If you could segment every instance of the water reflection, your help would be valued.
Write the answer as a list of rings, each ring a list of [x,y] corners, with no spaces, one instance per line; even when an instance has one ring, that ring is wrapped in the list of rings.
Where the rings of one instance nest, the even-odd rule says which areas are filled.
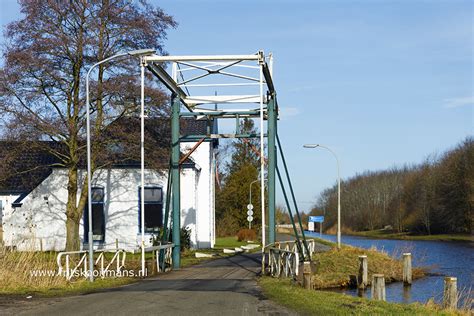
[[[409,285],[404,285],[403,288],[403,303],[410,303],[411,301],[411,286]]]
[[[366,290],[358,289],[357,292],[357,296],[363,298],[367,298],[367,292]]]

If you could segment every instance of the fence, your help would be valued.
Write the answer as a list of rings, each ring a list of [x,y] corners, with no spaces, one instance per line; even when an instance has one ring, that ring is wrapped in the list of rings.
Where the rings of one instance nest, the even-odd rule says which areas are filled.
[[[60,252],[57,257],[58,271],[58,275],[64,275],[67,280],[71,280],[73,277],[78,276],[88,277],[88,262],[89,254],[87,250],[80,251]],[[121,249],[103,249],[94,251],[98,256],[94,261],[94,266],[99,267],[98,273],[99,276],[104,277],[110,275],[119,275],[125,264],[126,254],[125,250]],[[105,253],[113,254],[110,260],[105,256]]]
[[[94,268],[93,273],[103,278],[109,276],[119,276],[125,267],[126,255],[126,250],[119,248],[106,249],[94,250],[94,254],[98,256],[94,260]],[[88,261],[89,253],[86,249],[80,251],[60,252],[57,257],[58,273],[65,276],[68,281],[75,277],[89,277],[89,272]],[[145,252],[152,252],[156,266],[156,272],[166,272],[172,270],[172,249],[174,244],[171,243],[145,248]],[[140,249],[131,253],[141,253]],[[110,256],[105,255],[110,253]]]
[[[268,257],[268,273],[274,277],[291,277],[295,280],[299,274],[300,256],[298,252],[298,247],[296,241],[292,240],[293,241],[281,241],[267,246],[263,255],[264,262],[266,257]],[[315,251],[316,245],[315,240],[307,240],[310,258]],[[303,253],[306,257],[306,250],[303,246]]]

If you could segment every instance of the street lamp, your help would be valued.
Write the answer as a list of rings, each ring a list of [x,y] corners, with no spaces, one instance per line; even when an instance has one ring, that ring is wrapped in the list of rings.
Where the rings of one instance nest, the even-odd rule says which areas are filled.
[[[336,160],[337,165],[338,185],[338,201],[337,220],[337,248],[340,249],[341,247],[341,227],[340,220],[341,216],[340,195],[340,169],[339,160],[335,152],[328,147],[318,144],[306,144],[302,146],[305,148],[319,148],[317,147],[323,148],[327,150],[332,153]]]
[[[86,127],[87,149],[87,176],[88,198],[88,230],[89,258],[89,278],[91,282],[94,280],[93,273],[93,243],[92,220],[92,205],[91,182],[91,152],[90,129],[90,110],[89,87],[89,78],[91,73],[93,69],[101,64],[111,60],[117,58],[125,56],[138,56],[149,55],[153,54],[157,51],[153,49],[141,49],[139,50],[135,50],[123,53],[116,54],[98,62],[91,66],[86,75]],[[143,200],[143,193],[142,191],[142,202]],[[143,70],[142,72],[142,78],[143,76]],[[143,85],[143,78],[142,83]],[[143,182],[142,185],[143,188]]]

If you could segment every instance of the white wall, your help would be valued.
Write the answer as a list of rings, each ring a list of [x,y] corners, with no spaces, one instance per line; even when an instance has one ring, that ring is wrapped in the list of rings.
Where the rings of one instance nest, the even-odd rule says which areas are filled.
[[[64,250],[66,241],[65,216],[67,196],[67,169],[54,169],[51,175],[36,188],[22,201],[23,206],[4,213],[4,238],[6,246],[14,246],[21,250]],[[138,205],[139,201],[138,196],[140,180],[140,171],[136,169],[114,169],[110,170],[102,170],[95,174],[93,185],[103,187],[105,192],[104,210],[106,230],[105,237],[105,246],[114,247],[117,238],[121,247],[130,250],[137,248],[141,243],[141,236],[139,229]],[[182,216],[182,223],[190,224],[193,229],[195,225],[190,221],[195,215],[195,171],[191,169],[184,169],[181,176],[182,190],[183,194],[181,200]],[[166,197],[166,176],[159,175],[156,171],[146,170],[145,181],[146,185],[162,186]],[[79,231],[82,245],[84,228],[81,220]],[[145,243],[150,246],[151,234],[146,234]],[[198,241],[194,239],[194,246]]]
[[[8,201],[4,202],[3,233],[5,245],[16,247],[20,250],[53,250],[60,251],[64,249],[66,241],[65,215],[67,196],[67,169],[54,169],[52,173],[22,201],[22,206],[11,210],[11,204],[18,196],[8,197]],[[105,247],[115,247],[116,238],[119,242],[119,247],[131,250],[139,247],[141,243],[141,235],[139,231],[138,202],[138,193],[140,181],[140,169],[112,169],[99,171],[94,175],[93,186],[103,187],[105,195],[104,202],[104,209],[106,230],[105,237]],[[215,241],[214,216],[214,180],[212,171],[213,151],[209,142],[203,142],[191,156],[197,168],[183,168],[181,172],[181,227],[189,227],[191,231],[191,238],[192,246],[196,248],[205,248],[212,247]],[[167,174],[162,175],[155,171],[145,170],[145,185],[161,186],[163,190],[164,197],[166,197]],[[185,143],[181,145],[183,152],[194,145],[194,143]],[[84,229],[81,219],[79,231],[82,245]],[[151,234],[147,234],[145,240],[146,244],[150,245]],[[82,183],[84,172],[79,172],[79,182]],[[0,197],[6,201],[6,197]]]
[[[202,142],[190,157],[198,164],[199,171],[196,175],[196,182],[197,190],[196,199],[197,211],[196,215],[197,227],[196,232],[197,248],[210,248],[214,246],[215,241],[214,216],[215,212],[214,205],[214,188],[213,165],[213,154],[212,144],[209,142]],[[181,151],[185,153],[189,151],[196,143],[181,143]],[[186,194],[182,188],[182,195]]]
[[[4,228],[6,225],[5,221],[6,217],[5,216],[6,214],[10,214],[12,212],[12,208],[11,204],[20,196],[18,195],[0,195],[1,206],[0,213],[0,244],[4,242],[5,236],[4,232]],[[18,223],[18,227],[22,224]],[[9,225],[14,225],[11,223],[9,223]]]

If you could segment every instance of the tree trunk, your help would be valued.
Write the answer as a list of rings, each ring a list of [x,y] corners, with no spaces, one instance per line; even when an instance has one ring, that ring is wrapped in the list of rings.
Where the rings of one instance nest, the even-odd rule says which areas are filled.
[[[73,167],[69,169],[68,176],[68,198],[66,206],[66,251],[76,251],[80,249],[79,227],[80,219],[82,214],[82,210],[77,207],[78,173],[77,168]]]
[[[76,251],[80,249],[79,227],[79,221],[73,218],[68,217],[66,221],[66,251]]]

